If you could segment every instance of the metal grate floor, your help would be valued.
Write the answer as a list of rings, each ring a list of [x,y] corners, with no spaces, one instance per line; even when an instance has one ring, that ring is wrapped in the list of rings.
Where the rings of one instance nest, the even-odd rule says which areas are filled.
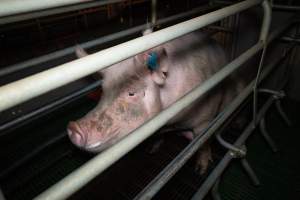
[[[300,147],[298,143],[300,136],[298,132],[300,127],[298,115],[300,108],[297,104],[289,102],[285,105],[294,123],[292,128],[287,129],[273,110],[268,115],[267,125],[272,136],[281,150],[275,154],[269,149],[257,131],[248,141],[248,159],[263,184],[259,187],[253,186],[240,167],[238,162],[233,162],[224,175],[220,187],[221,195],[224,200],[230,200],[247,199],[251,200],[270,199],[300,199],[300,171],[300,160],[298,154]],[[131,152],[77,193],[73,195],[71,199],[131,199],[149,183],[189,142],[176,134],[169,134],[168,139],[157,154],[148,154],[146,150],[152,141],[147,141]],[[90,159],[94,155],[82,152],[73,147],[68,140],[65,138],[46,148],[43,152],[15,171],[1,178],[1,187],[8,200],[31,199],[38,194],[59,180]],[[1,168],[1,173],[16,160],[21,158],[28,152],[32,151],[42,141],[63,133],[67,122],[71,119],[75,119],[94,105],[86,99],[73,106],[70,106],[65,110],[44,118],[32,125],[26,127],[14,133],[8,138],[1,139],[1,149],[0,154],[5,163]],[[170,199],[183,200],[191,198],[205,177],[200,177],[194,170],[194,162],[192,158],[171,180],[158,194],[154,199]],[[222,148],[215,146],[214,151],[215,163],[210,167],[214,168],[223,152]]]

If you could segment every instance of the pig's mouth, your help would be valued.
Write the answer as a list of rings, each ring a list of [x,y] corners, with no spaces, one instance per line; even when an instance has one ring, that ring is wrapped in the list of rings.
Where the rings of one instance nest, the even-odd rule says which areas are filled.
[[[114,137],[105,142],[102,141],[91,144],[88,145],[84,147],[86,151],[94,153],[99,153],[105,150],[110,147],[114,144],[121,140],[123,138],[117,138],[119,137],[115,136]]]

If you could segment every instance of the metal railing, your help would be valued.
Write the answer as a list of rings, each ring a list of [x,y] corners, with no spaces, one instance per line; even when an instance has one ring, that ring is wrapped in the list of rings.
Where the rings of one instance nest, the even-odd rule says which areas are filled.
[[[0,111],[7,109],[42,94],[78,79],[102,69],[149,49],[193,31],[215,22],[229,16],[242,11],[259,4],[263,3],[263,7],[265,11],[264,21],[260,39],[257,43],[206,81],[200,86],[196,88],[152,119],[137,129],[127,137],[94,158],[85,164],[38,196],[35,199],[65,199],[78,190],[95,177],[155,132],[177,114],[197,99],[205,94],[223,80],[264,47],[271,19],[266,1],[260,0],[247,0],[242,2],[213,12],[181,23],[139,38],[124,43],[60,66],[23,79],[6,85],[0,88]]]
[[[0,16],[0,25],[22,21],[38,18],[53,15],[61,14],[63,13],[76,11],[86,9],[98,7],[121,2],[124,2],[124,0],[101,0],[102,1],[88,1],[84,3],[83,4],[82,0],[80,4],[70,5],[62,7],[46,9],[47,10],[41,10],[28,13],[18,14],[6,16]],[[143,1],[147,1],[149,0],[145,0]],[[125,0],[125,1],[129,1],[127,0]]]
[[[25,69],[32,66],[40,64],[69,55],[75,52],[77,45],[76,45],[60,50],[41,56],[8,66],[4,68],[0,69],[0,77],[12,73]],[[93,40],[79,44],[78,44],[81,48],[88,49],[100,45],[113,41],[117,39],[135,34],[143,31],[148,28],[148,24],[144,24],[132,28],[115,33]],[[207,11],[216,8],[215,6],[208,6],[206,7],[199,7],[186,12],[170,16],[156,21],[155,25],[163,25],[179,19],[191,16],[201,12]]]
[[[0,17],[6,16],[13,15],[35,11],[59,7],[71,5],[75,4],[79,4],[85,2],[91,2],[94,0],[84,0],[86,1],[78,0],[62,0],[48,1],[30,0],[26,0],[26,3],[20,0],[2,0],[0,3]]]
[[[87,56],[83,58],[76,60],[25,78],[3,86],[0,89],[0,111],[7,109],[21,103],[59,87],[105,68],[144,51],[198,29],[224,18],[247,9],[264,1],[261,0],[247,0],[232,6],[227,7],[211,13],[189,20],[142,37],[137,38],[132,40],[107,49],[101,51]],[[266,28],[262,28],[261,36],[266,35]],[[270,22],[266,16],[264,26],[270,23]],[[256,45],[261,46],[265,42],[261,41]]]

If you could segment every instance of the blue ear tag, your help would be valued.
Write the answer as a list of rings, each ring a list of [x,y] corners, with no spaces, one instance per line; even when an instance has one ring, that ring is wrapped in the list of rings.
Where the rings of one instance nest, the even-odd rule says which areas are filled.
[[[148,69],[152,70],[152,71],[157,69],[159,67],[158,64],[158,57],[157,53],[153,52],[151,52],[151,54],[150,52],[146,62]]]

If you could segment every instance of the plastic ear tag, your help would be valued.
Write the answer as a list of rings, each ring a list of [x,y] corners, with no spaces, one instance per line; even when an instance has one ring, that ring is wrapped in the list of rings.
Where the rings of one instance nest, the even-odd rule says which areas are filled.
[[[157,69],[159,67],[158,64],[158,56],[156,52],[153,52],[149,53],[146,63],[148,68],[148,69],[152,70],[152,71]]]

